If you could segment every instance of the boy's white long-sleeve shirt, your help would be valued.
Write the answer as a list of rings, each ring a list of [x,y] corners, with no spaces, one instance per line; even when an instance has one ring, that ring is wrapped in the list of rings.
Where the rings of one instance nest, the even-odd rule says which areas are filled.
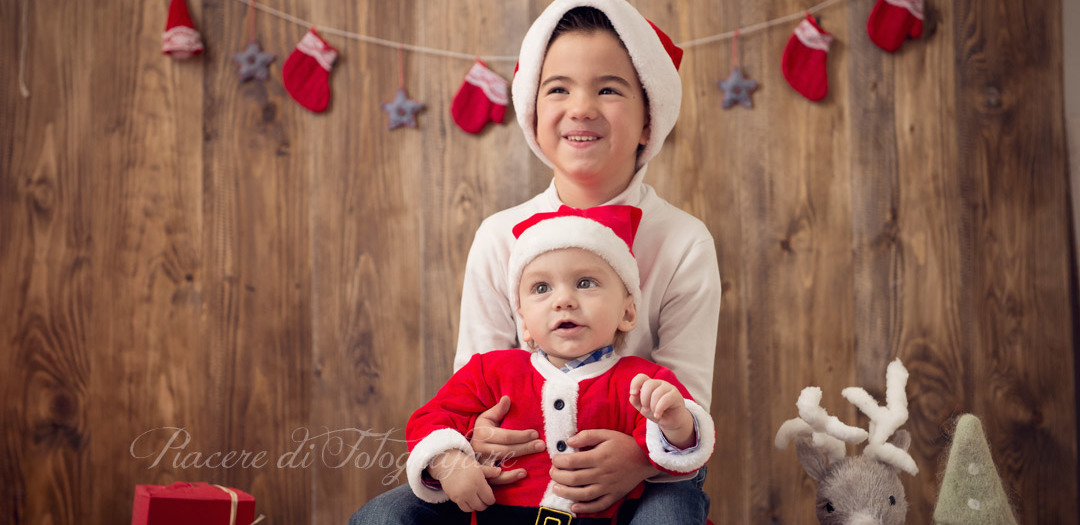
[[[671,369],[703,408],[709,411],[721,294],[721,284],[713,237],[701,221],[659,197],[652,187],[642,182],[645,170],[645,166],[635,174],[628,188],[606,204],[634,205],[643,211],[633,248],[640,272],[642,296],[636,327],[626,339],[620,354],[639,356]],[[562,205],[553,182],[546,191],[520,205],[495,213],[484,220],[477,230],[466,264],[460,315],[458,345],[454,363],[455,371],[464,366],[475,353],[519,347],[518,316],[509,301],[507,272],[510,250],[515,240],[512,231],[514,225],[536,213],[555,211]]]

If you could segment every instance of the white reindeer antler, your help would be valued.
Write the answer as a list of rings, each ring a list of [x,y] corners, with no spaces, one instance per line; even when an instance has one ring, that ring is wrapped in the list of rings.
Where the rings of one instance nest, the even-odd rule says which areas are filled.
[[[857,407],[870,418],[869,429],[869,441],[862,451],[864,455],[893,466],[914,476],[918,474],[918,469],[912,457],[905,451],[886,441],[908,420],[908,402],[905,390],[909,374],[898,358],[888,365],[886,375],[886,407],[881,407],[863,388],[853,387],[844,388],[841,395]]]
[[[796,404],[799,410],[800,418],[794,418],[785,422],[778,431],[774,444],[779,449],[785,449],[792,439],[799,436],[811,436],[815,447],[826,455],[830,462],[838,461],[846,455],[845,443],[857,444],[867,439],[868,434],[865,430],[847,425],[834,416],[830,416],[825,409],[820,406],[822,391],[817,387],[806,387],[802,391]]]

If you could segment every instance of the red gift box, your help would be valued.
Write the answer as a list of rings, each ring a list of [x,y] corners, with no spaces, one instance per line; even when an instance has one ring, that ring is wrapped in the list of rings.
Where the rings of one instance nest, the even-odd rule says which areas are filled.
[[[254,519],[254,497],[240,490],[200,482],[196,483],[177,482],[168,486],[144,485],[136,485],[133,510],[132,525],[187,525],[195,523],[209,525],[251,525]]]

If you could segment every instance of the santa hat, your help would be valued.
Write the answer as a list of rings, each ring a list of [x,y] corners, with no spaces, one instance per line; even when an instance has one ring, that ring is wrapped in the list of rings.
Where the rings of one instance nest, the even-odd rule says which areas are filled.
[[[178,59],[184,59],[194,55],[201,54],[204,50],[200,35],[194,27],[187,8],[186,0],[172,0],[169,7],[166,29],[162,35],[162,52]]]
[[[509,293],[511,304],[515,309],[519,307],[518,289],[525,266],[539,255],[554,250],[570,248],[580,248],[594,253],[606,261],[620,277],[636,304],[640,304],[641,296],[638,267],[632,251],[634,239],[642,214],[640,208],[624,205],[611,205],[594,207],[582,210],[563,205],[556,212],[538,213],[519,223],[512,230],[517,239],[511,250],[508,274]]]
[[[536,101],[543,61],[553,32],[565,13],[576,7],[593,7],[606,15],[627,50],[648,99],[649,109],[650,136],[648,143],[639,154],[636,166],[639,169],[658,153],[666,137],[673,127],[680,111],[682,90],[678,69],[683,52],[667,35],[645,18],[625,0],[556,0],[549,5],[534,22],[523,39],[512,87],[512,97],[518,122],[532,151],[548,166],[553,167],[552,162],[541,151],[535,133]]]

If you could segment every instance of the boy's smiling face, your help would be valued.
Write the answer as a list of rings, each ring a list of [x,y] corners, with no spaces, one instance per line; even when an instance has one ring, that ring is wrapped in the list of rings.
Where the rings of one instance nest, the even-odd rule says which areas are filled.
[[[605,260],[590,251],[578,248],[568,248],[542,253],[525,266],[519,285],[520,306],[518,311],[523,321],[523,335],[526,342],[535,342],[548,356],[549,361],[560,367],[571,360],[613,343],[617,330],[629,332],[636,325],[636,307],[621,278]]]
[[[542,67],[536,105],[536,138],[541,149],[554,166],[555,185],[563,202],[575,207],[591,207],[610,199],[625,189],[634,174],[638,146],[648,142],[649,132],[644,92],[628,53],[615,35],[608,31],[576,32],[560,34],[548,48]],[[583,195],[604,198],[599,202],[586,198],[581,203]]]

